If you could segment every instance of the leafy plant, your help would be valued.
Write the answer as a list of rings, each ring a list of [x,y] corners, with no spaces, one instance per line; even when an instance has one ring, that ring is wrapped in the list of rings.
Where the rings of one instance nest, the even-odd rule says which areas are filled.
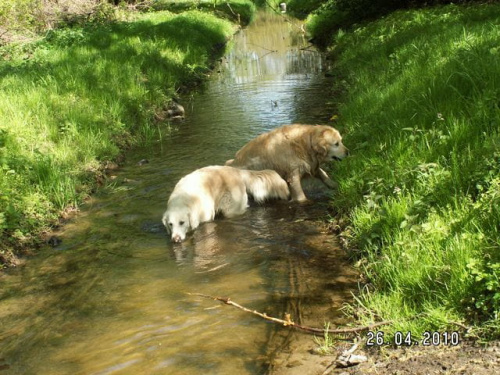
[[[469,315],[475,320],[483,320],[487,319],[498,320],[500,317],[500,262],[496,262],[488,261],[483,264],[479,264],[476,260],[472,260],[467,266],[472,280],[470,293],[470,297],[464,300]]]

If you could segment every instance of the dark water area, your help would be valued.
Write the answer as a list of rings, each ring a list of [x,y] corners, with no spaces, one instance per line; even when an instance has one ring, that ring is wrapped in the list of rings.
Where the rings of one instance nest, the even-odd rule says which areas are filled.
[[[228,297],[242,305],[281,318],[289,312],[295,322],[321,328],[326,320],[336,325],[345,322],[341,308],[356,287],[355,276],[335,238],[320,223],[327,213],[329,193],[320,183],[307,184],[306,193],[313,203],[304,205],[282,202],[271,202],[260,206],[252,204],[245,214],[232,219],[220,219],[202,225],[181,244],[171,244],[161,222],[169,194],[178,180],[195,169],[212,164],[223,164],[247,141],[261,133],[287,123],[326,123],[334,113],[328,101],[332,84],[325,76],[326,62],[321,54],[310,48],[298,27],[278,15],[262,14],[253,24],[235,37],[234,46],[202,90],[181,100],[187,112],[185,121],[170,124],[171,133],[152,143],[129,152],[124,166],[111,176],[109,185],[99,191],[71,221],[55,234],[63,241],[57,247],[45,249],[19,269],[13,269],[0,276],[0,374],[268,374],[273,356],[292,339],[287,328],[278,326],[221,303],[189,294],[194,293]],[[143,158],[150,162],[138,165]]]

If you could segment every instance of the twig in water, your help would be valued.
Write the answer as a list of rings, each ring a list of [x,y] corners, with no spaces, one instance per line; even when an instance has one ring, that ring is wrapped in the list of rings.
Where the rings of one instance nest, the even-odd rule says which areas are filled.
[[[277,52],[275,51],[270,51],[272,52],[268,52],[263,55],[259,57],[259,60],[270,54],[274,52]]]
[[[286,327],[292,327],[302,331],[314,334],[323,334],[327,333],[332,334],[343,334],[356,333],[367,330],[371,330],[379,326],[391,324],[393,321],[383,321],[366,326],[349,328],[335,329],[323,329],[310,327],[297,324],[292,321],[290,314],[285,314],[285,320],[269,316],[264,313],[249,309],[233,301],[229,298],[217,297],[199,293],[187,293],[187,294],[206,298],[219,301],[237,308],[244,311],[260,317],[269,321],[280,324]]]
[[[266,50],[270,53],[273,53],[278,51],[276,50],[270,49],[266,47],[263,47],[263,46],[248,42],[247,44],[250,45],[254,45],[252,46],[258,47],[262,49]]]

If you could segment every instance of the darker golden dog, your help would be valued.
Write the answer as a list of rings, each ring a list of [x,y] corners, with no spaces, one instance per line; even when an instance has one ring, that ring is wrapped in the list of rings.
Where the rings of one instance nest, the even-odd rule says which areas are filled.
[[[332,127],[324,125],[312,125],[294,124],[282,126],[272,131],[265,133],[250,141],[237,152],[234,159],[228,160],[226,164],[234,167],[253,170],[273,169],[289,183],[292,200],[299,201],[307,200],[302,188],[301,179],[306,176],[318,177],[328,188],[333,188],[337,185],[332,181],[324,170],[319,167],[321,163],[335,159],[340,160],[348,155],[348,149],[343,145],[340,133]]]

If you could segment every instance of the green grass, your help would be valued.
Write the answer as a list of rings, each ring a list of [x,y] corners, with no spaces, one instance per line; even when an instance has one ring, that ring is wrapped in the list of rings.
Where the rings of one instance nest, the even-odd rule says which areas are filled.
[[[321,355],[327,355],[331,354],[332,350],[334,347],[336,342],[334,338],[328,333],[330,328],[330,322],[329,324],[328,322],[324,324],[324,331],[322,339],[320,339],[316,336],[314,336],[314,340],[317,346],[315,349],[315,352]]]
[[[152,9],[157,10],[168,10],[174,12],[182,12],[190,9],[205,10],[214,12],[219,16],[223,18],[227,18],[233,22],[240,23],[244,25],[250,24],[256,14],[256,6],[254,2],[250,0],[234,0],[230,1],[212,0],[179,0],[175,1],[169,0],[157,0],[152,5]]]
[[[477,4],[473,6],[450,6],[395,12],[379,20],[346,32],[340,30],[334,36],[330,51],[336,62],[333,72],[337,75],[339,88],[344,94],[339,100],[339,121],[336,125],[344,134],[345,141],[353,156],[335,166],[335,175],[341,185],[332,203],[346,224],[343,235],[370,284],[359,297],[358,313],[365,319],[395,319],[395,324],[389,330],[411,330],[415,334],[434,329],[458,330],[452,321],[475,325],[475,333],[498,336],[500,332],[500,137],[500,4]]]
[[[56,219],[60,211],[71,205],[76,206],[96,184],[95,177],[103,162],[116,158],[124,148],[150,137],[162,126],[154,120],[181,86],[187,86],[202,79],[210,64],[224,52],[226,43],[234,31],[234,25],[208,13],[194,10],[178,14],[159,12],[144,14],[134,21],[78,28],[61,29],[49,32],[46,37],[36,43],[5,46],[0,51],[3,58],[0,62],[0,142],[0,256],[10,249],[32,239]]]

